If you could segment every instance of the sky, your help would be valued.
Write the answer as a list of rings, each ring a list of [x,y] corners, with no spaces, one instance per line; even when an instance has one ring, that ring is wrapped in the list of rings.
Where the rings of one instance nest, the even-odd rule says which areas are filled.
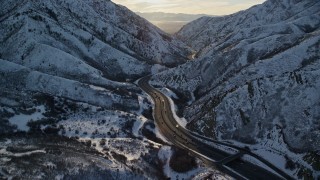
[[[123,5],[127,7],[131,10],[135,12],[157,12],[174,13],[197,14],[220,15],[224,15],[231,14],[238,11],[246,9],[254,5],[263,3],[266,0],[111,0],[116,3]]]

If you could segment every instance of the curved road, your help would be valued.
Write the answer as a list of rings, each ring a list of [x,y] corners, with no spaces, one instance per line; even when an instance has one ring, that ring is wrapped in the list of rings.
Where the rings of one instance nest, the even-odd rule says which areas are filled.
[[[157,124],[162,134],[168,140],[176,146],[187,150],[196,156],[201,159],[209,166],[213,166],[223,172],[232,176],[237,179],[293,179],[270,163],[266,164],[269,168],[274,170],[275,172],[269,171],[261,167],[249,162],[239,159],[245,154],[251,155],[252,154],[249,150],[240,148],[224,143],[216,143],[221,144],[238,150],[237,154],[231,154],[222,150],[209,145],[199,140],[200,136],[196,137],[196,134],[192,133],[180,126],[179,126],[172,113],[170,103],[167,97],[159,91],[148,84],[148,82],[151,76],[147,76],[139,80],[138,84],[146,93],[150,95],[153,100],[155,104],[154,111],[154,117]]]

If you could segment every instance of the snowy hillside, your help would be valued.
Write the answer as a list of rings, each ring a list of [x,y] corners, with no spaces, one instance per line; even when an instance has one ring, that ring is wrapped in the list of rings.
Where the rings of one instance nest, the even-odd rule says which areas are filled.
[[[66,99],[89,104],[113,110],[122,110],[130,112],[139,110],[139,101],[138,97],[142,92],[136,85],[129,83],[145,75],[157,72],[171,66],[185,62],[190,51],[182,42],[168,35],[144,19],[135,14],[126,8],[115,4],[110,1],[90,0],[73,1],[65,0],[48,0],[44,1],[28,0],[16,1],[10,0],[1,3],[0,12],[0,65],[1,89],[0,93],[1,107],[17,107],[32,108],[36,105],[32,103],[34,95],[38,93],[46,97]],[[2,118],[5,123],[9,118]]]
[[[139,109],[138,99],[135,94],[129,93],[127,94],[109,90],[104,88],[82,83],[77,81],[63,78],[46,74],[36,71],[32,71],[28,68],[6,61],[0,59],[1,87],[3,93],[10,90],[12,94],[14,89],[18,95],[19,91],[27,93],[29,91],[42,93],[74,100],[75,101],[85,102],[94,105],[102,107],[111,108],[118,105],[120,109]],[[130,85],[120,85],[120,82],[117,88],[134,89],[134,87],[130,87]],[[3,99],[6,97],[0,97]],[[6,104],[4,101],[2,103]]]
[[[227,16],[210,18],[206,17],[201,18],[185,26],[177,35],[192,47],[198,51],[198,58],[193,61],[161,73],[153,77],[153,84],[167,87],[180,94],[180,98],[186,97],[193,100],[181,105],[184,117],[189,121],[187,128],[209,137],[241,143],[273,152],[280,153],[281,156],[291,151],[303,153],[298,155],[304,158],[294,158],[289,155],[298,165],[302,160],[312,164],[320,159],[319,155],[312,156],[313,160],[308,159],[309,153],[319,152],[320,142],[320,95],[320,2],[311,0],[304,1],[294,0],[286,0],[276,1],[270,0],[241,12]],[[302,171],[297,164],[290,174],[301,176]],[[316,177],[320,170],[319,166],[309,167]],[[287,167],[283,163],[281,169]]]
[[[157,155],[163,145],[153,141],[163,142],[157,138],[151,112],[151,105],[139,87],[131,82],[139,78],[185,62],[191,51],[184,43],[165,33],[147,21],[122,6],[117,5],[108,0],[46,0],[42,1],[32,0],[7,0],[1,2],[0,13],[0,179],[129,179],[165,179],[172,176],[164,174],[162,166],[168,165]],[[211,173],[208,169],[199,167],[197,172],[189,172],[190,176],[205,172]]]
[[[160,64],[170,66],[185,62],[190,51],[179,41],[171,37],[148,22],[122,6],[116,5],[110,1],[87,0],[77,1],[64,1],[66,0],[44,1],[25,0],[23,1],[4,1],[0,10],[0,22],[1,40],[0,47],[1,58],[43,72],[53,75],[57,75],[69,78],[71,76],[81,80],[85,76],[93,77],[101,75],[110,79],[117,80],[123,80],[135,78],[150,73],[152,64]],[[73,70],[67,67],[77,67],[77,71]]]
[[[266,28],[272,29],[272,26],[280,22],[285,23],[289,26],[286,30],[282,30],[282,34],[289,33],[295,33],[298,31],[312,31],[318,20],[317,16],[319,8],[319,2],[311,0],[283,0],[277,1],[273,0],[269,0],[261,5],[257,5],[247,10],[226,16],[218,17],[204,17],[188,24],[179,31],[176,35],[182,39],[194,49],[200,51],[198,55],[205,54],[214,47],[224,44],[224,48],[231,47],[231,43],[224,43],[228,40],[234,40],[233,45],[244,39],[257,38],[263,38],[272,35],[270,31]]]

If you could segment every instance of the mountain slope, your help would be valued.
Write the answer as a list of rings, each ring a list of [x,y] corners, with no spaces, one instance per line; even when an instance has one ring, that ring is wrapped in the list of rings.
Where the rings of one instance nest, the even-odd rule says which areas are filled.
[[[0,69],[2,81],[1,97],[5,95],[4,107],[8,106],[7,99],[17,101],[17,97],[21,98],[20,91],[24,92],[32,99],[34,93],[40,93],[55,97],[59,97],[103,107],[110,109],[116,109],[130,111],[139,109],[138,94],[142,91],[133,84],[122,82],[132,81],[147,74],[153,73],[164,68],[185,62],[190,50],[181,42],[169,36],[145,20],[124,7],[116,5],[110,1],[86,0],[77,1],[55,0],[38,1],[32,0],[24,0],[22,1],[4,1],[0,9]],[[7,76],[8,70],[13,67],[19,67],[20,70],[10,72],[10,76]],[[17,82],[10,85],[11,81]],[[18,105],[24,104],[23,100]]]
[[[188,51],[182,43],[172,38],[157,28],[124,7],[116,5],[109,1],[84,0],[82,1],[51,1],[43,2],[24,0],[26,1],[6,1],[1,8],[1,52],[2,58],[25,66],[39,70],[53,73],[54,69],[63,70],[55,65],[65,62],[78,63],[83,62],[82,66],[92,66],[95,70],[94,74],[101,73],[107,78],[117,80],[124,80],[127,78],[134,78],[151,72],[151,65],[156,63],[170,66],[185,62]],[[60,61],[54,61],[58,58],[47,54],[50,53],[59,54]],[[45,63],[39,63],[45,59]],[[53,63],[50,67],[48,62]]]
[[[299,21],[296,27],[292,27],[292,29],[299,29],[290,33],[295,33],[300,30],[303,31],[312,31],[312,29],[318,22],[317,17],[319,4],[317,1],[287,0],[275,1],[269,0],[261,5],[257,5],[247,10],[236,13],[231,15],[219,17],[203,17],[183,27],[176,35],[187,43],[201,54],[206,54],[208,50],[222,44],[228,45],[230,43],[223,43],[227,40],[242,41],[240,40],[259,36],[260,38],[267,37],[268,33],[264,34],[264,28],[272,28],[272,25],[280,22],[295,26],[295,20]],[[307,19],[308,21],[304,22],[303,18],[312,15],[314,16]],[[302,25],[310,25],[310,27]],[[270,30],[266,30],[266,32],[270,32]]]
[[[151,120],[151,106],[145,94],[132,82],[138,78],[186,61],[190,51],[182,42],[170,36],[124,7],[116,5],[109,0],[23,0],[19,1],[9,0],[1,2],[0,13],[0,162],[0,179],[76,179],[167,179],[160,165],[163,161],[158,153],[162,147],[162,141],[156,137],[155,125]]]
[[[182,96],[193,99],[181,105],[184,117],[188,120],[188,128],[203,135],[221,140],[228,140],[238,143],[243,143],[257,149],[257,153],[271,158],[265,154],[272,152],[281,156],[286,153],[295,162],[306,161],[305,155],[294,155],[291,151],[308,153],[320,151],[320,140],[319,118],[320,100],[319,92],[320,88],[320,3],[312,0],[303,1],[295,0],[287,0],[275,1],[269,0],[263,4],[235,14],[223,17],[201,18],[185,26],[177,35],[198,51],[198,58],[193,61],[156,75],[153,79],[153,84],[168,87]],[[312,170],[311,176],[318,177],[319,170],[315,165]],[[285,160],[277,165],[284,169],[286,165]],[[289,174],[302,175],[296,172],[303,170],[296,167],[296,171]],[[313,158],[319,160],[319,155]]]

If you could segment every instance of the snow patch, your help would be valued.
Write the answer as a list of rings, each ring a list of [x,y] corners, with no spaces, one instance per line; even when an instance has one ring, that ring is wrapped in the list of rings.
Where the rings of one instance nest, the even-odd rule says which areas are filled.
[[[135,135],[137,137],[139,136],[139,132],[141,128],[142,128],[144,124],[148,119],[143,116],[138,116],[138,120],[136,121],[135,122],[132,128],[132,132],[134,136]]]
[[[109,91],[104,88],[92,85],[89,85],[91,89],[93,89],[99,91]]]
[[[44,105],[42,105],[37,107],[36,108],[36,112],[35,112],[30,115],[26,114],[22,114],[16,115],[10,118],[9,117],[9,122],[14,125],[17,125],[17,128],[22,131],[29,131],[29,127],[27,126],[28,122],[32,121],[36,121],[42,119],[44,117],[43,114],[45,112],[45,108]]]
[[[8,151],[5,149],[0,149],[0,155],[6,156],[21,157],[25,156],[29,156],[36,153],[46,153],[46,151],[44,150],[37,150],[21,153],[13,153],[9,151]]]
[[[62,175],[57,175],[55,176],[55,180],[63,180],[64,179],[64,175],[60,174]]]

